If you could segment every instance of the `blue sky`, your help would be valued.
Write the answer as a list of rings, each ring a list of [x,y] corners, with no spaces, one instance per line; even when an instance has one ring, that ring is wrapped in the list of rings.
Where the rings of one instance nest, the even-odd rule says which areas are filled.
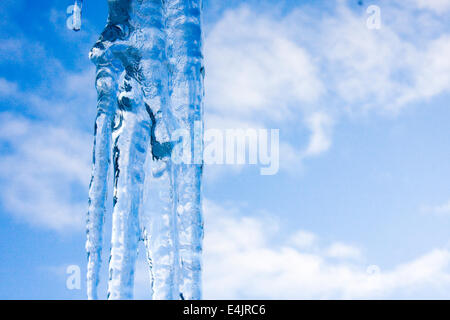
[[[261,176],[254,166],[209,166],[205,168],[204,199],[205,214],[204,297],[210,298],[450,298],[450,161],[449,125],[450,71],[450,0],[366,1],[361,5],[353,1],[230,1],[205,0],[204,13],[206,80],[205,117],[207,128],[280,128],[280,172],[273,176]],[[66,28],[66,9],[72,1],[1,0],[0,9],[0,220],[0,299],[85,299],[84,274],[85,270],[84,233],[96,97],[93,85],[94,70],[86,55],[103,28],[107,12],[106,1],[85,1],[82,31],[75,33]],[[67,290],[66,285],[66,267],[79,264],[83,278],[81,290]],[[136,298],[149,297],[145,265],[139,261],[136,283]],[[368,29],[366,8],[373,4],[381,8],[381,30]],[[380,272],[374,275],[366,271],[376,265]],[[102,284],[103,296],[106,276],[103,272]]]

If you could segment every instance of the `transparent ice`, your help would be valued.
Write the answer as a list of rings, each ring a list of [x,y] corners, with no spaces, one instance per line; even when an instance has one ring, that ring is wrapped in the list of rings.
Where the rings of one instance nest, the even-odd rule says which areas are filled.
[[[109,266],[108,299],[133,299],[134,272],[139,241],[144,240],[154,299],[201,299],[201,259],[203,232],[201,205],[201,190],[202,160],[179,164],[171,160],[174,147],[179,142],[171,139],[173,132],[180,129],[190,132],[192,150],[202,150],[203,86],[204,69],[202,51],[201,0],[108,0],[109,13],[106,27],[90,52],[90,58],[97,68],[96,85],[98,96],[93,158],[93,168],[89,194],[89,205],[87,222],[88,284],[88,299],[97,299],[103,241],[103,227],[107,205],[108,174],[112,158],[114,177],[111,250]]]

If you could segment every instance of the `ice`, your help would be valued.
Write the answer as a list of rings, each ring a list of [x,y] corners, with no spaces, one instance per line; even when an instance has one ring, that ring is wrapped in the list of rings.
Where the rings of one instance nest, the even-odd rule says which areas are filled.
[[[89,196],[89,206],[87,223],[88,281],[88,299],[98,299],[97,288],[100,277],[100,268],[103,243],[102,235],[107,203],[108,174],[112,156],[114,175],[111,250],[109,268],[108,299],[133,299],[134,274],[139,240],[144,240],[154,299],[201,299],[201,257],[203,233],[201,202],[203,107],[203,78],[204,72],[202,51],[201,0],[108,0],[109,10],[108,23],[90,53],[90,58],[97,68],[96,88],[98,93],[97,114],[95,129],[93,167]],[[179,129],[187,130],[190,134],[192,150],[190,162],[180,164],[172,161],[172,151],[178,140],[172,138],[172,134]]]
[[[184,299],[201,299],[201,257],[203,233],[203,223],[201,211],[201,190],[202,162],[196,154],[195,150],[202,150],[202,146],[196,146],[202,139],[195,138],[198,134],[194,124],[202,123],[203,113],[202,99],[203,95],[203,75],[204,71],[202,49],[202,34],[201,21],[202,1],[167,0],[167,28],[168,56],[172,69],[170,85],[170,106],[179,126],[188,130],[193,140],[191,144],[192,164],[181,164],[176,166],[174,175],[176,190],[176,212],[179,235],[179,247],[181,263],[181,277],[180,290]],[[201,133],[204,128],[200,128]]]

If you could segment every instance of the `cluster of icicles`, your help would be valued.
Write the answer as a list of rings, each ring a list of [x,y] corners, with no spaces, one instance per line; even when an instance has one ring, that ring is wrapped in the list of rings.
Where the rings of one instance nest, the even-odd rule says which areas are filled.
[[[202,50],[201,9],[201,0],[108,0],[109,12],[107,25],[90,53],[90,58],[97,68],[96,86],[98,94],[97,115],[96,119],[92,177],[90,187],[87,225],[88,281],[88,298],[97,299],[103,241],[102,237],[105,214],[107,206],[108,174],[112,160],[114,175],[111,251],[109,264],[108,299],[133,299],[134,275],[139,241],[144,241],[150,274],[153,299],[201,299],[201,257],[203,233],[203,225],[201,207],[201,164],[175,163],[170,159],[177,142],[171,141],[171,132],[181,128],[190,132],[193,139],[195,135],[194,123],[202,123],[203,78],[204,74]],[[80,9],[80,20],[82,1],[77,0],[75,5]]]

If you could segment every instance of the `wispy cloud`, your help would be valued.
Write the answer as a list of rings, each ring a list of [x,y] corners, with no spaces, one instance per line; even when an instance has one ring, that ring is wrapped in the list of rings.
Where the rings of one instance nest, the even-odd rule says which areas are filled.
[[[410,2],[413,2],[418,8],[431,10],[439,14],[441,14],[450,11],[450,1],[448,0],[410,0]]]
[[[340,118],[350,115],[397,115],[406,107],[420,103],[425,103],[438,95],[450,92],[450,64],[446,57],[450,55],[449,39],[450,34],[443,17],[430,16],[430,11],[445,13],[449,1],[415,1],[400,3],[381,3],[382,25],[381,30],[371,30],[366,27],[366,11],[351,9],[348,1],[338,1],[332,9],[326,12],[306,6],[299,7],[284,15],[275,10],[271,12],[251,10],[245,5],[227,11],[211,29],[206,40],[205,52],[207,70],[206,85],[206,119],[219,119],[229,124],[256,123],[263,126],[280,125],[293,129],[293,122],[298,129],[306,128],[310,130],[311,138],[306,146],[298,142],[305,140],[283,141],[287,154],[281,153],[281,162],[300,167],[303,158],[322,154],[330,148],[333,142],[332,127]]]
[[[331,141],[333,121],[329,115],[325,113],[318,112],[312,114],[306,119],[307,125],[311,132],[311,136],[307,147],[303,154],[303,157],[316,156],[328,150],[331,145]]]
[[[274,240],[280,228],[271,219],[253,215],[244,215],[237,206],[222,206],[206,200],[205,211],[207,227],[205,237],[204,264],[204,282],[205,298],[234,299],[248,298],[289,299],[393,298],[409,297],[420,294],[421,290],[434,292],[436,298],[439,292],[447,292],[450,288],[450,251],[446,249],[434,249],[408,262],[374,274],[370,270],[359,248],[339,241],[324,246],[321,240],[316,234],[302,230],[287,236],[284,242]]]
[[[12,96],[16,97],[18,92],[19,91],[18,86],[16,83],[9,81],[3,78],[0,78],[0,97],[8,97]]]
[[[8,113],[1,113],[0,118],[3,124],[0,130],[0,143],[3,147],[3,154],[0,160],[0,200],[3,207],[18,220],[29,223],[35,226],[61,231],[80,230],[86,209],[86,190],[89,180],[91,139],[90,135],[74,130],[44,122],[31,121],[25,118]]]
[[[207,73],[206,82],[206,87],[208,94],[205,102],[210,112],[226,115],[232,114],[236,119],[252,119],[257,113],[259,119],[282,121],[290,114],[302,109],[304,105],[315,101],[323,91],[323,85],[318,76],[316,68],[308,52],[297,43],[285,36],[285,26],[263,14],[256,14],[244,6],[236,10],[230,10],[217,22],[209,33],[206,40],[205,51]]]
[[[290,243],[295,246],[299,248],[304,249],[313,247],[316,243],[318,239],[317,235],[311,232],[303,230],[299,230],[292,235],[291,236],[289,242]]]
[[[361,257],[361,253],[360,249],[354,246],[348,244],[337,242],[329,246],[329,247],[326,251],[327,256],[334,258],[344,258],[357,259]]]
[[[440,205],[430,206],[423,206],[421,207],[421,211],[424,213],[431,214],[439,216],[446,216],[450,215],[450,201],[447,201],[449,202]]]
[[[87,191],[91,162],[92,138],[91,122],[95,113],[95,90],[92,84],[94,76],[92,67],[80,73],[72,73],[61,67],[61,63],[53,58],[46,62],[61,71],[56,74],[49,73],[44,84],[33,88],[24,89],[16,82],[0,78],[0,103],[3,111],[0,116],[3,125],[0,129],[0,146],[3,152],[0,161],[0,203],[5,210],[19,221],[28,223],[34,226],[50,229],[60,232],[78,230],[82,227],[87,207]]]

